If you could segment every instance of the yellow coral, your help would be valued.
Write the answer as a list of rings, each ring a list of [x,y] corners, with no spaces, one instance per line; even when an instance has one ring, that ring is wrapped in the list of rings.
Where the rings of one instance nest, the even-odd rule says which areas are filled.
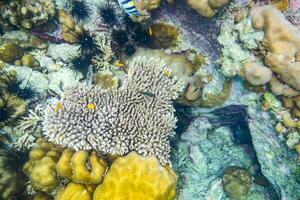
[[[58,192],[55,198],[57,200],[91,200],[92,198],[91,192],[88,188],[88,187],[82,184],[78,184],[72,182],[68,184],[67,187],[62,190]]]
[[[98,184],[102,181],[104,172],[105,172],[107,166],[105,162],[99,158],[97,156],[95,152],[92,152],[90,156],[87,151],[79,151],[75,153],[71,150],[70,149],[66,149],[63,153],[56,166],[56,168],[58,175],[64,178],[71,180],[75,182],[87,184]],[[87,167],[87,160],[89,160],[89,165],[91,169],[90,171]]]
[[[32,187],[36,190],[47,192],[51,192],[59,184],[59,180],[56,175],[55,167],[58,160],[60,156],[62,149],[59,147],[38,139],[38,146],[31,151],[29,155],[29,161],[27,161],[23,167],[23,171],[27,174],[30,180]]]
[[[108,173],[105,177],[103,183],[97,187],[94,193],[93,200],[119,200],[123,199],[130,200],[171,200],[175,198],[177,177],[171,168],[167,166],[165,167],[160,166],[158,160],[153,156],[149,157],[145,157],[141,156],[134,152],[132,152],[124,157],[119,157],[112,165]]]

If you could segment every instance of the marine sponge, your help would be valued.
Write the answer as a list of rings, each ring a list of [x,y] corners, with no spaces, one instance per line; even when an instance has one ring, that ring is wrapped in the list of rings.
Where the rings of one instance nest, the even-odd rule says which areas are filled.
[[[192,8],[199,14],[202,16],[207,17],[212,17],[216,14],[217,10],[223,7],[228,4],[231,0],[187,0],[187,4]]]
[[[112,165],[110,169],[104,179],[103,183],[99,185],[96,189],[94,193],[93,200],[113,200],[128,199],[151,200],[171,200],[175,199],[176,192],[176,188],[177,176],[169,166],[164,167],[160,166],[158,160],[154,156],[148,157],[139,156],[136,152],[132,152],[124,157],[120,157],[115,160]]]
[[[124,155],[130,151],[135,150],[139,153],[145,156],[156,155],[163,164],[168,163],[170,150],[169,137],[173,135],[177,120],[174,114],[174,109],[172,105],[172,100],[176,99],[183,88],[181,83],[175,77],[171,78],[164,74],[165,64],[158,59],[154,58],[138,57],[131,64],[125,81],[120,89],[112,91],[104,91],[100,88],[96,86],[89,87],[81,85],[72,88],[65,92],[63,97],[56,105],[50,106],[46,109],[43,129],[45,137],[55,143],[77,150],[88,150],[93,149],[102,154]]]
[[[81,184],[70,182],[67,186],[58,192],[55,198],[57,200],[92,200],[92,191],[90,191],[88,186]]]
[[[62,148],[59,147],[39,139],[37,142],[38,146],[31,150],[29,156],[29,161],[26,162],[23,167],[23,170],[29,178],[32,186],[35,190],[43,191],[48,193],[54,190],[58,185],[60,180],[57,176],[56,169],[56,164],[62,152]]]
[[[102,181],[104,172],[105,172],[106,168],[106,164],[102,159],[98,158],[95,152],[93,152],[89,155],[90,154],[86,151],[81,150],[75,153],[71,150],[69,149],[65,149],[63,153],[56,166],[57,174],[62,177],[73,181],[78,183],[91,184],[98,184]],[[91,166],[88,169],[87,166]],[[89,160],[88,162],[86,161]]]

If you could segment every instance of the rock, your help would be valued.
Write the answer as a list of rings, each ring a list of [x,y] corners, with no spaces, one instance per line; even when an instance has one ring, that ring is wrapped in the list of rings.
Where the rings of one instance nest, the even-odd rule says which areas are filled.
[[[50,44],[47,51],[46,55],[57,61],[60,60],[68,63],[72,57],[78,54],[79,50],[79,46],[77,45],[72,45],[65,43],[63,44]]]

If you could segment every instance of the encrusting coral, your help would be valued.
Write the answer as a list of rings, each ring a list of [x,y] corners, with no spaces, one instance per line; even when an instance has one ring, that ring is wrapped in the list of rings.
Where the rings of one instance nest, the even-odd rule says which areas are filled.
[[[231,0],[187,0],[187,4],[192,8],[199,14],[202,16],[207,17],[212,17],[217,13],[218,9],[219,9],[227,5]]]
[[[55,189],[58,185],[60,181],[57,175],[56,170],[56,164],[60,157],[61,153],[63,149],[60,147],[44,141],[40,139],[37,142],[38,146],[31,150],[29,156],[29,160],[23,165],[23,170],[29,178],[32,187],[36,190],[45,192],[49,193]]]
[[[171,103],[175,99],[176,99],[183,88],[182,84],[174,77],[169,77],[164,73],[167,69],[160,59],[140,57],[135,59],[130,65],[129,71],[124,83],[120,89],[112,91],[104,91],[100,88],[96,86],[86,87],[88,86],[79,85],[65,92],[63,97],[55,106],[50,106],[46,109],[44,123],[44,134],[47,139],[57,144],[78,150],[88,150],[92,149],[103,154],[118,155],[122,155],[134,150],[145,156],[156,155],[162,164],[166,164],[170,162],[169,157],[170,150],[169,137],[173,135],[177,120],[173,112],[175,111]]]
[[[130,200],[128,199],[167,200],[171,200],[175,199],[176,194],[176,190],[177,176],[169,166],[162,167],[154,156],[148,157],[144,157],[139,155],[135,152],[131,152],[126,156],[117,158],[113,163],[110,169],[104,179],[103,183],[98,186],[95,191],[93,196],[93,200],[118,200],[123,199]]]
[[[107,166],[105,162],[99,158],[97,156],[95,152],[93,152],[90,154],[86,151],[80,150],[82,151],[75,152],[69,149],[65,149],[63,152],[61,157],[58,162],[56,166],[57,173],[59,176],[78,183],[91,184],[98,184],[102,181],[104,172],[105,172]],[[90,170],[86,167],[90,165]]]

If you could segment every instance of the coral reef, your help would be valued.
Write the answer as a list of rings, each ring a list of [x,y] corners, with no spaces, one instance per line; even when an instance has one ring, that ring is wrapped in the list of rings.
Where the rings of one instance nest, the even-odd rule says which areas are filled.
[[[37,142],[38,146],[31,150],[29,156],[29,160],[23,165],[23,170],[29,178],[31,186],[36,190],[45,192],[49,193],[55,189],[58,185],[60,180],[59,179],[56,172],[56,164],[60,157],[62,150],[63,149],[59,147],[39,139]]]
[[[56,200],[92,200],[92,192],[88,187],[88,186],[76,183],[70,182],[67,186],[59,191],[55,197]]]
[[[18,45],[13,43],[6,42],[8,43],[2,43],[0,47],[0,60],[4,62],[10,63],[22,57],[23,53],[23,49]]]
[[[270,81],[271,81],[273,75],[271,70],[268,68],[258,63],[248,62],[243,65],[241,74],[247,81],[253,85],[261,85],[265,84]]]
[[[135,152],[131,152],[126,156],[117,158],[113,163],[110,169],[104,179],[103,183],[99,185],[96,189],[94,193],[93,200],[107,200],[130,199],[171,200],[175,199],[176,191],[177,176],[169,166],[162,167],[154,156],[148,157],[144,157],[139,155]]]
[[[55,6],[52,0],[48,1],[49,0],[33,0],[35,1],[29,0],[20,1],[18,0],[13,0],[6,3],[0,3],[0,7],[1,17],[8,20],[12,25],[27,29],[31,29],[31,28],[40,26],[46,23],[55,16]]]
[[[119,84],[118,83],[118,78],[115,76],[109,71],[103,71],[95,73],[93,78],[93,82],[95,85],[99,85],[102,88],[106,90],[107,89],[117,89]]]
[[[102,181],[104,173],[106,169],[106,164],[102,159],[98,158],[95,152],[92,152],[90,156],[88,152],[82,150],[74,153],[71,149],[65,149],[62,154],[56,166],[57,174],[61,177],[71,180],[78,183],[91,184],[98,184]],[[85,166],[90,166],[89,169]]]
[[[246,170],[238,167],[231,167],[226,169],[223,175],[223,179],[224,189],[229,195],[233,200],[245,200],[248,192],[249,192],[251,185],[252,182],[250,173]]]
[[[217,13],[218,9],[220,9],[228,4],[229,4],[230,0],[186,0],[187,4],[192,8],[200,15],[206,17],[212,17]]]
[[[262,7],[256,7],[251,10],[251,14],[253,21],[253,27],[256,29],[265,31],[263,44],[267,53],[264,60],[267,66],[276,74],[279,79],[289,86],[296,90],[300,90],[300,85],[298,72],[298,68],[299,62],[298,63],[299,52],[300,44],[299,46],[300,36],[297,29],[291,25],[277,9],[271,6],[266,6]]]
[[[174,110],[171,104],[171,100],[176,99],[179,93],[182,89],[182,85],[175,78],[170,78],[164,75],[165,64],[158,59],[148,59],[140,57],[136,59],[131,63],[127,77],[121,88],[115,91],[109,91],[105,92],[96,86],[88,87],[80,85],[65,92],[63,99],[55,105],[48,107],[45,114],[44,127],[44,134],[47,139],[51,141],[77,150],[88,150],[93,149],[105,154],[122,155],[134,150],[143,155],[156,155],[163,164],[169,163],[169,157],[170,147],[168,143],[168,138],[173,135],[173,130],[177,121],[173,114]],[[57,105],[61,105],[58,110]]]

